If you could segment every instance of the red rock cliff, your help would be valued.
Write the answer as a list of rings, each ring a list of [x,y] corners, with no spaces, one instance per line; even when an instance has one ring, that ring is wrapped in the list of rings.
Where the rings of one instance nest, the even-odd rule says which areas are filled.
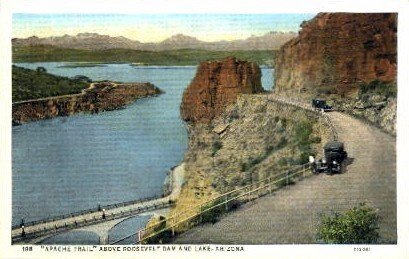
[[[181,114],[183,119],[190,122],[202,122],[207,123],[220,114],[227,105],[235,102],[239,93],[255,93],[264,91],[261,85],[261,75],[260,68],[255,63],[239,60],[233,57],[229,57],[222,61],[202,62],[198,68],[194,79],[184,92],[181,107]]]
[[[363,81],[367,83],[376,79],[383,81],[396,81],[397,61],[397,15],[390,13],[357,14],[347,13],[320,13],[313,19],[301,25],[302,29],[297,37],[284,44],[279,52],[276,60],[275,77],[275,85],[277,92],[285,91],[289,89],[299,90],[324,89],[341,93],[353,92],[356,86]]]

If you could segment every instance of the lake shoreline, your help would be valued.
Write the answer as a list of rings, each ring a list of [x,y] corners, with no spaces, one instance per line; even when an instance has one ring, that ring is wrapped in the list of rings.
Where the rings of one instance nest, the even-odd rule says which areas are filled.
[[[12,125],[16,126],[24,123],[61,116],[67,116],[83,112],[97,113],[104,111],[109,111],[119,109],[132,102],[143,97],[156,96],[164,92],[150,83],[128,83],[100,82],[90,83],[90,87],[82,91],[82,93],[69,95],[57,96],[43,98],[31,100],[16,102],[12,104]]]

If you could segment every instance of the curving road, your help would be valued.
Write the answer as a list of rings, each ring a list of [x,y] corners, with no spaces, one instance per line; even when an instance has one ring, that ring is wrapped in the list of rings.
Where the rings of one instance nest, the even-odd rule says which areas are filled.
[[[380,231],[382,243],[396,243],[397,239],[396,178],[396,138],[384,133],[378,129],[350,116],[336,112],[330,112],[329,116],[337,130],[339,139],[345,143],[348,154],[352,159],[343,174],[330,176],[322,174],[308,178],[291,186],[282,189],[273,194],[244,205],[235,212],[227,214],[216,223],[199,226],[183,234],[176,239],[174,243],[213,244],[295,244],[316,243],[316,230],[320,212],[328,213],[332,211],[344,211],[363,202],[378,209],[381,217]]]

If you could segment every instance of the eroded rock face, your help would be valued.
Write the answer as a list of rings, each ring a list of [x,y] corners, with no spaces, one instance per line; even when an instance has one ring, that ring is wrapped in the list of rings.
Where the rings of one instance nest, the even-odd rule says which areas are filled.
[[[195,77],[189,86],[184,92],[181,107],[181,115],[184,120],[190,122],[200,122],[207,123],[217,116],[221,114],[226,106],[235,102],[239,93],[243,93],[247,94],[254,93],[258,93],[263,91],[261,84],[261,71],[257,64],[250,62],[242,61],[232,57],[229,57],[222,61],[202,62],[199,66]]]
[[[277,55],[275,71],[275,87],[278,92],[310,90],[329,92],[340,94],[354,92],[359,84],[363,82],[368,83],[376,79],[383,81],[396,81],[397,63],[397,15],[392,13],[353,14],[349,13],[320,13],[313,19],[301,25],[302,29],[297,37],[289,41],[282,47]]]

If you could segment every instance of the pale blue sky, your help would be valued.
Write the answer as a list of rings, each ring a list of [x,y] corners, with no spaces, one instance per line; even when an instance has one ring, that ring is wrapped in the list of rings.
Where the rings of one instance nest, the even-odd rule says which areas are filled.
[[[315,14],[134,14],[23,14],[13,14],[13,37],[23,38],[35,35],[40,37],[55,36],[61,36],[65,34],[73,35],[83,32],[91,32],[113,36],[124,36],[131,39],[146,42],[157,42],[165,39],[175,34],[180,33],[196,37],[201,40],[208,41],[243,39],[253,35],[262,35],[270,31],[298,31],[300,23],[304,20],[308,20],[315,16]]]

